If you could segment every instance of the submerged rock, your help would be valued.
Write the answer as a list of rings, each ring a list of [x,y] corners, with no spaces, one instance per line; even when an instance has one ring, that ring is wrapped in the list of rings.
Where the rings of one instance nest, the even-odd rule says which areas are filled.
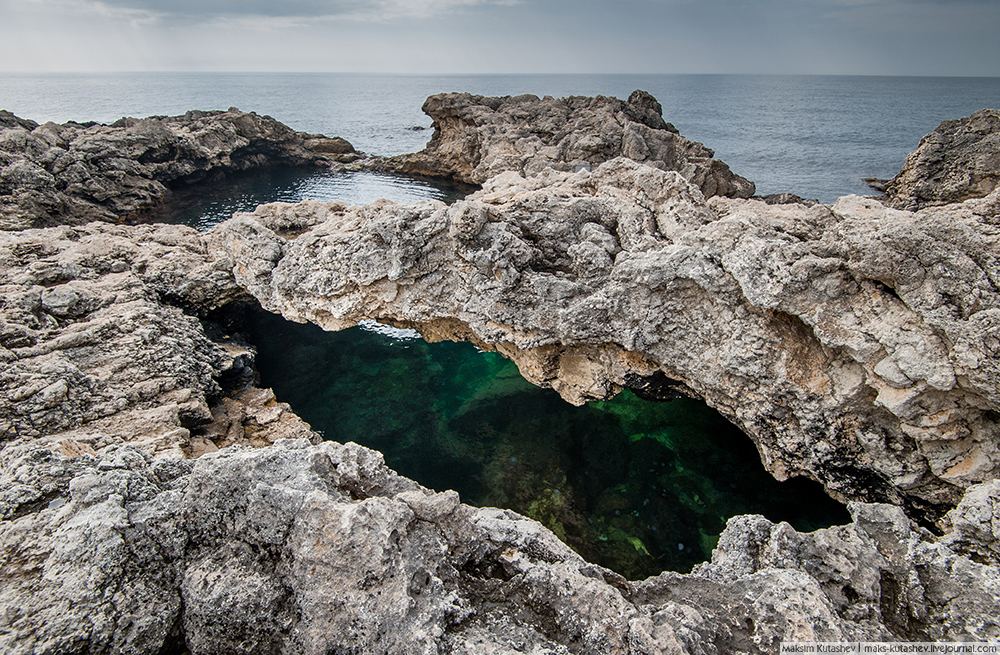
[[[68,123],[39,125],[4,112],[0,116],[0,230],[14,230],[63,224],[81,225],[94,220],[117,222],[161,200],[171,186],[188,184],[214,175],[272,165],[319,165],[357,156],[346,140],[296,132],[272,118],[233,109],[226,111],[192,111],[177,117],[124,118],[110,125]]]
[[[754,194],[755,184],[735,174],[705,146],[682,137],[674,127],[664,121],[660,104],[646,92],[636,90],[626,102],[610,97],[539,98],[532,95],[496,98],[457,93],[435,95],[427,99],[422,108],[433,120],[434,134],[424,150],[416,154],[390,158],[383,166],[396,171],[454,178],[462,182],[481,184],[500,173],[512,171],[529,177],[548,168],[570,172],[582,165],[595,166],[621,156],[664,170],[676,171],[708,196],[750,197]]]
[[[528,381],[551,387],[572,403],[605,398],[659,375],[704,398],[754,439],[769,470],[780,478],[804,474],[819,480],[842,498],[899,502],[934,519],[952,506],[969,485],[996,477],[1000,460],[996,414],[1000,406],[1000,363],[991,337],[1000,297],[993,284],[1000,234],[982,205],[968,204],[913,213],[888,210],[877,201],[848,196],[832,206],[771,205],[755,200],[709,199],[680,175],[618,158],[589,173],[546,172],[526,179],[509,172],[489,180],[481,191],[450,206],[432,202],[404,206],[384,201],[357,208],[338,203],[272,204],[240,215],[216,228],[239,283],[271,311],[336,330],[369,318],[417,329],[428,339],[466,340],[513,358]]]
[[[121,652],[157,654],[184,645],[193,653],[517,653],[637,653],[776,652],[782,641],[992,640],[1000,633],[1000,568],[972,561],[953,550],[962,540],[937,540],[911,527],[898,507],[855,503],[852,524],[804,534],[754,515],[731,519],[712,561],[687,575],[668,573],[635,583],[581,559],[540,524],[508,511],[462,505],[454,492],[433,493],[385,468],[380,454],[355,445],[292,440],[259,451],[235,447],[188,462],[156,459],[125,445],[69,459],[33,442],[0,450],[0,583],[0,648],[7,654]]]
[[[921,139],[918,149],[909,155],[900,173],[884,184],[885,200],[893,208],[910,210],[985,197],[1000,185],[1000,112],[992,108],[975,112],[969,117],[944,121],[933,131]]]

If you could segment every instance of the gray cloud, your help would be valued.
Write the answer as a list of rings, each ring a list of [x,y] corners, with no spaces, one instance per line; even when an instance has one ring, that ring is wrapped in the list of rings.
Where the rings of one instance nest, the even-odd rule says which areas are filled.
[[[277,2],[270,0],[35,0],[41,4],[65,7],[111,18],[151,21],[180,19],[197,20],[225,17],[251,17],[285,19],[343,19],[368,21],[407,17],[425,18],[460,9],[482,5],[516,5],[518,0],[284,0]]]

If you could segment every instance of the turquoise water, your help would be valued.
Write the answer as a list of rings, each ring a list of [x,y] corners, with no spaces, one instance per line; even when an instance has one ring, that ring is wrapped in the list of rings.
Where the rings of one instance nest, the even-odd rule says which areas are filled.
[[[521,378],[515,365],[495,353],[484,353],[467,343],[426,343],[413,333],[371,324],[331,334],[311,325],[299,325],[262,311],[249,316],[244,327],[258,350],[257,364],[262,386],[269,387],[327,439],[356,442],[383,452],[389,467],[436,490],[455,489],[470,505],[507,507],[542,522],[584,557],[636,580],[666,570],[684,571],[708,558],[727,519],[737,514],[760,513],[775,521],[785,520],[801,531],[850,521],[845,509],[825,495],[819,484],[799,479],[779,483],[766,472],[750,439],[701,401],[682,399],[659,403],[644,401],[627,391],[612,400],[574,408],[551,390],[537,388]]]

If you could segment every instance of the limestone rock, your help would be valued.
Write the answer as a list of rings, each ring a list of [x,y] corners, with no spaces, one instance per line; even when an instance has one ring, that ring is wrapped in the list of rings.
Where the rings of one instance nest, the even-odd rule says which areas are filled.
[[[369,318],[419,330],[428,339],[466,340],[514,359],[527,380],[553,388],[573,404],[608,397],[627,386],[644,388],[653,380],[701,395],[754,439],[768,469],[778,477],[809,475],[843,498],[897,502],[933,520],[952,507],[965,487],[997,477],[1000,455],[996,414],[1000,401],[1000,362],[993,333],[998,312],[998,229],[975,202],[912,213],[892,210],[873,200],[847,196],[831,207],[718,198],[708,200],[680,175],[619,158],[586,173],[547,171],[526,179],[511,171],[490,179],[481,191],[449,207],[432,201],[405,206],[383,201],[362,207],[315,203],[266,205],[216,227],[216,241],[233,263],[237,281],[271,311],[336,330]]]
[[[635,583],[581,559],[539,524],[509,511],[463,506],[453,492],[437,494],[387,470],[379,454],[357,445],[284,440],[267,449],[228,448],[193,461],[158,460],[123,444],[75,457],[62,456],[37,443],[19,442],[0,450],[0,621],[0,649],[12,655],[43,652],[216,653],[542,653],[774,653],[782,640],[993,640],[999,635],[1000,569],[993,563],[975,563],[910,525],[897,507],[855,504],[853,523],[804,535],[754,516],[731,519],[712,561],[687,574],[667,573]]]
[[[80,225],[95,220],[114,222],[133,215],[163,199],[170,188],[226,173],[273,165],[320,165],[357,156],[347,141],[296,132],[272,118],[231,108],[227,111],[192,111],[177,117],[124,118],[111,125],[45,124],[40,126],[5,112],[0,116],[0,229],[13,230],[62,224]]]
[[[901,172],[885,184],[885,202],[894,208],[912,210],[988,196],[1000,183],[1000,110],[985,109],[976,112],[969,117],[944,121],[933,131],[921,139],[919,148],[908,156]]]
[[[0,369],[0,443],[20,438],[42,439],[67,453],[86,453],[114,443],[131,442],[151,455],[176,457],[194,456],[235,442],[265,445],[283,437],[317,437],[307,425],[265,391],[250,389],[234,397],[223,397],[223,387],[235,391],[253,381],[253,353],[230,339],[210,339],[199,316],[245,295],[234,283],[229,262],[211,259],[205,236],[183,226],[112,226],[94,222],[86,226],[0,233]]]
[[[539,98],[532,95],[496,98],[457,93],[434,95],[426,100],[422,109],[433,119],[434,133],[426,148],[419,153],[391,158],[384,165],[392,170],[452,178],[478,185],[501,173],[511,171],[528,177],[549,168],[569,172],[582,165],[596,166],[621,155],[663,170],[676,171],[708,196],[750,197],[755,192],[753,183],[731,172],[727,165],[715,158],[712,150],[682,137],[673,126],[664,121],[660,104],[646,92],[636,90],[626,102],[610,97]]]

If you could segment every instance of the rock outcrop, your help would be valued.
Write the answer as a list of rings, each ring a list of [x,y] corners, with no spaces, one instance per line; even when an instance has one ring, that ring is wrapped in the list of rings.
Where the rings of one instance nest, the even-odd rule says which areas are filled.
[[[196,455],[233,443],[265,445],[281,437],[318,437],[284,405],[276,405],[273,394],[253,388],[253,350],[223,334],[213,342],[198,316],[245,296],[234,282],[227,262],[212,258],[205,236],[182,226],[114,226],[94,222],[86,226],[0,233],[0,446],[11,440],[29,438],[52,443],[66,453],[89,452],[110,444],[129,442],[153,455],[177,458]]]
[[[0,230],[14,230],[63,224],[81,225],[94,220],[113,222],[135,214],[164,198],[169,187],[191,183],[215,175],[270,165],[321,165],[358,156],[346,140],[296,132],[272,118],[233,109],[226,111],[192,111],[177,117],[124,118],[110,125],[68,123],[39,125],[4,112],[0,116]]]
[[[385,468],[380,454],[355,445],[292,440],[257,450],[234,447],[191,461],[155,459],[127,445],[69,458],[31,442],[0,450],[0,650],[9,654],[123,652],[154,655],[165,652],[324,655],[331,653],[620,653],[775,653],[783,641],[993,640],[1000,632],[1000,569],[959,554],[968,542],[960,535],[983,534],[983,524],[956,512],[953,532],[938,540],[912,528],[898,507],[852,504],[853,524],[804,534],[754,515],[731,519],[712,561],[688,575],[668,573],[635,583],[581,559],[541,525],[508,511],[462,505],[454,492],[433,493]],[[982,491],[996,502],[996,489]]]
[[[985,197],[1000,185],[1000,110],[985,109],[976,112],[969,117],[944,121],[933,131],[921,139],[918,149],[908,156],[901,172],[884,186],[885,200],[893,208],[910,210]]]
[[[734,173],[705,146],[682,137],[672,125],[664,121],[660,104],[646,92],[636,90],[626,102],[610,97],[539,98],[532,95],[496,98],[457,93],[435,95],[428,98],[422,109],[433,119],[434,133],[426,148],[419,153],[391,158],[381,165],[390,170],[456,179],[467,183],[480,184],[501,173],[511,171],[528,176],[550,169],[569,171],[584,165],[592,167],[621,156],[664,170],[676,171],[708,196],[751,197],[754,193],[754,184]]]
[[[202,234],[179,226],[84,225],[0,233],[0,650],[13,653],[661,653],[777,652],[780,641],[991,640],[1000,639],[1000,445],[997,422],[1000,384],[1000,190],[960,203],[904,212],[852,195],[831,206],[722,197],[724,184],[746,196],[741,179],[712,176],[721,169],[670,130],[653,99],[637,93],[627,104],[605,99],[508,99],[481,106],[452,95],[454,139],[441,123],[435,146],[441,173],[483,182],[483,190],[458,203],[272,204]],[[851,503],[852,523],[804,535],[755,515],[732,518],[709,564],[633,582],[581,559],[540,524],[508,511],[462,505],[454,492],[433,493],[387,469],[379,454],[353,444],[325,443],[271,393],[251,386],[253,349],[212,319],[225,304],[246,301],[248,291],[267,309],[336,330],[370,318],[420,330],[428,339],[463,339],[514,359],[525,377],[578,403],[632,387],[651,397],[700,395],[749,433],[775,476],[810,475]],[[119,216],[154,192],[137,170],[180,180],[269,160],[211,138],[214,115],[190,114],[198,138],[172,118],[105,126],[41,126],[0,112],[3,206],[6,227]],[[607,143],[501,124],[502,120],[556,120],[529,107],[615,107]],[[96,154],[91,191],[61,189],[44,162],[90,143]],[[201,148],[207,163],[190,168],[156,149],[155,142]],[[636,144],[639,137],[650,153],[641,164],[606,144]],[[694,154],[676,167],[655,152],[663,143]],[[595,152],[594,171],[569,172],[583,152]],[[475,144],[480,160],[469,159],[461,144]],[[935,521],[938,537],[912,519]]]
[[[756,200],[709,199],[679,175],[618,158],[589,173],[546,172],[526,179],[510,172],[491,179],[480,192],[450,206],[432,202],[406,206],[383,202],[361,207],[315,203],[265,205],[218,226],[219,240],[234,263],[236,280],[271,311],[336,330],[368,318],[416,329],[429,339],[467,340],[512,358],[529,381],[553,388],[573,404],[608,397],[629,386],[649,393],[687,393],[701,396],[753,437],[769,470],[778,477],[809,475],[843,498],[900,502],[933,518],[953,506],[966,486],[997,477],[1000,455],[996,414],[1000,406],[1000,361],[994,334],[1000,314],[999,232],[990,200],[913,213],[890,210],[874,200],[846,196],[833,206],[771,205]]]

